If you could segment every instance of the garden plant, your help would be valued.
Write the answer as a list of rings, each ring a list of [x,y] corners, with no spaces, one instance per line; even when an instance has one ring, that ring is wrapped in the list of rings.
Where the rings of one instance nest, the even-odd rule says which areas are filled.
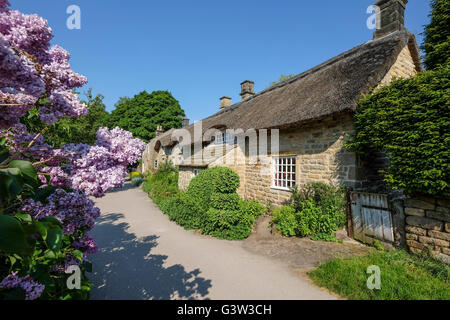
[[[224,167],[216,167],[201,171],[190,183],[187,191],[178,191],[178,173],[172,165],[166,163],[154,174],[149,176],[143,188],[160,207],[162,211],[168,215],[170,219],[187,229],[201,230],[202,233],[222,239],[235,240],[241,240],[247,238],[252,231],[256,218],[265,212],[265,207],[256,201],[243,201],[236,192],[239,185],[239,176],[231,169]]]
[[[41,121],[50,125],[63,118],[74,118],[87,115],[88,107],[81,102],[74,90],[84,85],[88,81],[85,77],[72,71],[69,64],[70,53],[57,45],[50,47],[52,32],[46,20],[36,15],[26,15],[14,10],[10,10],[8,1],[0,0],[0,208],[0,299],[85,299],[89,297],[90,284],[85,273],[91,270],[87,255],[97,252],[97,244],[88,234],[100,213],[89,196],[101,197],[110,189],[122,186],[127,176],[127,167],[137,162],[144,148],[144,142],[133,138],[132,134],[118,128],[111,130],[100,128],[96,134],[97,140],[93,145],[80,143],[64,145],[56,149],[46,142],[43,136],[44,130],[36,133],[28,131],[24,123],[33,115],[37,115]],[[80,289],[70,290],[65,282],[68,276],[65,272],[69,266],[78,266],[82,274]]]
[[[292,189],[291,204],[275,209],[273,218],[273,222],[276,228],[285,236],[297,236],[304,237],[311,236],[312,240],[337,241],[333,233],[346,225],[346,199],[345,188],[332,186],[322,183],[311,183],[300,189],[296,187]]]

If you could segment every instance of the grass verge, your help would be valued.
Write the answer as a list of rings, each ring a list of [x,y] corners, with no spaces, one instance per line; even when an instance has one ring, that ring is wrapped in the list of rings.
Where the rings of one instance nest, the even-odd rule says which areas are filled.
[[[310,272],[309,275],[317,285],[327,288],[343,297],[354,300],[450,300],[450,267],[444,263],[424,255],[412,255],[402,250],[392,250],[388,251],[375,251],[364,257],[357,256],[347,259],[337,258],[323,264],[318,268]],[[368,267],[373,265],[378,266],[381,272],[381,290],[370,290],[367,286],[367,281],[371,274],[367,274]]]

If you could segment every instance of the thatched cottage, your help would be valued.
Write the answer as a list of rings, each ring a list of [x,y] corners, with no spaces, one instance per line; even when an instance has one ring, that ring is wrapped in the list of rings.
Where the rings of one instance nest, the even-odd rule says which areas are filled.
[[[339,55],[311,69],[285,81],[274,85],[258,93],[254,92],[254,82],[244,81],[241,85],[242,101],[232,105],[229,97],[221,98],[220,110],[215,114],[203,120],[201,126],[189,125],[189,120],[184,119],[184,129],[194,138],[189,141],[179,139],[180,133],[173,129],[163,133],[162,128],[158,128],[157,136],[148,144],[143,156],[143,170],[153,170],[168,158],[178,166],[180,172],[179,187],[185,189],[189,182],[200,170],[217,165],[227,165],[239,174],[241,180],[240,195],[247,199],[256,199],[264,203],[281,204],[290,197],[289,187],[313,182],[322,182],[345,185],[357,189],[370,183],[374,165],[363,161],[344,147],[344,141],[353,130],[352,115],[361,96],[389,83],[395,77],[408,78],[421,71],[419,52],[414,35],[408,32],[403,25],[406,0],[378,0],[377,4],[381,10],[381,23],[372,40]],[[251,148],[267,149],[267,157],[251,161]],[[241,129],[244,133],[243,143],[238,143],[236,136],[226,134],[229,129]],[[270,146],[276,139],[279,143],[275,153]],[[257,140],[250,137],[256,132]],[[251,141],[257,141],[255,147]]]

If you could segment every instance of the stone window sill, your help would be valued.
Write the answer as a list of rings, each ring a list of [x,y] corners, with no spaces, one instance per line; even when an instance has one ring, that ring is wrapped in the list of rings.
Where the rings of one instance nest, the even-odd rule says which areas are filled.
[[[274,186],[269,187],[274,190],[276,190],[290,192],[290,190],[291,189],[282,187]]]

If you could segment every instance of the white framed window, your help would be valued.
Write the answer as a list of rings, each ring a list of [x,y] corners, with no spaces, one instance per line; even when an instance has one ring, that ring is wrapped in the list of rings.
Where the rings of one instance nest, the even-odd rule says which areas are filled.
[[[291,156],[287,157],[273,157],[273,183],[272,187],[278,189],[288,190],[296,185],[296,156]]]
[[[227,133],[222,133],[216,133],[214,143],[217,145],[230,144],[234,144],[235,142],[235,136],[231,134]]]
[[[157,169],[158,167],[158,160],[155,160],[154,163],[154,169]]]
[[[193,169],[193,172],[194,176],[197,176],[203,169],[202,169],[197,168]]]

